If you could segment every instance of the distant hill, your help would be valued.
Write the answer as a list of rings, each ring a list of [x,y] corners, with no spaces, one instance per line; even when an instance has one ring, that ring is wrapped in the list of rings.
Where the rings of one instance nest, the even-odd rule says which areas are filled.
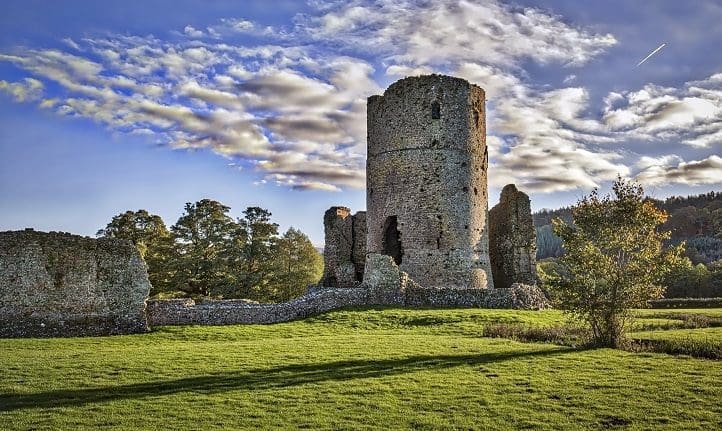
[[[663,227],[672,232],[671,243],[676,244],[682,241],[687,241],[686,253],[694,264],[701,263],[707,264],[722,259],[722,192],[710,192],[705,194],[684,197],[678,196],[670,197],[663,201],[651,199],[658,207],[667,211],[670,217]],[[537,233],[537,259],[562,256],[563,252],[560,239],[553,234],[551,227],[551,220],[558,217],[570,223],[572,219],[570,206],[554,210],[542,210],[533,214],[533,218]]]

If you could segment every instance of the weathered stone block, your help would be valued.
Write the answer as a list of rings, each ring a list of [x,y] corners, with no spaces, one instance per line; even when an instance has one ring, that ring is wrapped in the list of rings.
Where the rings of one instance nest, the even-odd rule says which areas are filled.
[[[114,239],[94,239],[63,233],[46,233],[27,230],[12,232],[0,232],[0,337],[29,336],[74,336],[119,334],[147,331],[145,304],[150,288],[145,264],[134,245],[129,241]]]

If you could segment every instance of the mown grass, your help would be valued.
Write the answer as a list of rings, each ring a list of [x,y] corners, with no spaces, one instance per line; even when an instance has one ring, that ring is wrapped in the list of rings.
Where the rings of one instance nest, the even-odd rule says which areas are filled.
[[[638,353],[607,349],[582,349],[542,343],[524,343],[508,339],[482,337],[485,326],[501,324],[525,327],[554,327],[567,324],[564,315],[555,311],[369,309],[333,312],[303,321],[284,324],[216,327],[165,327],[144,335],[92,338],[0,340],[0,429],[412,429],[671,429],[701,430],[722,428],[721,391],[722,361],[654,353]],[[632,337],[678,337],[677,331],[701,331],[718,340],[722,337],[719,328],[658,330],[632,333]],[[679,316],[642,311],[640,321],[679,322]],[[722,316],[722,309],[686,311],[711,317]],[[683,310],[651,310],[662,313],[676,313]]]

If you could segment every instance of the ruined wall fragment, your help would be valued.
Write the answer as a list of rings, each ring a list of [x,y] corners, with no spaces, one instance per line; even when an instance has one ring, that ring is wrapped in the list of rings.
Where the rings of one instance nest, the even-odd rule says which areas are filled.
[[[355,267],[355,277],[356,281],[362,281],[363,279],[367,251],[366,250],[367,237],[366,216],[366,211],[360,211],[353,215],[352,222],[353,245],[352,256],[352,261]]]
[[[129,241],[117,239],[95,239],[62,233],[47,233],[28,230],[20,231],[0,232],[0,336],[7,337],[30,336],[76,336],[121,334],[147,331],[145,304],[150,288],[145,264],[134,245]]]
[[[325,244],[324,249],[324,273],[320,282],[320,286],[347,288],[356,286],[362,281],[363,277],[366,254],[366,212],[359,212],[352,216],[348,207],[335,206],[326,211],[324,215]]]
[[[532,217],[529,197],[524,193],[518,190],[512,183],[503,188],[499,203],[490,210],[489,215],[490,255],[495,288],[509,288],[515,283],[534,285],[537,279],[536,268],[536,235]]]
[[[353,250],[353,232],[352,219],[349,208],[337,206],[329,208],[324,215],[325,244],[324,249],[324,272],[320,285],[331,287],[353,287],[355,279],[355,267],[351,261]]]

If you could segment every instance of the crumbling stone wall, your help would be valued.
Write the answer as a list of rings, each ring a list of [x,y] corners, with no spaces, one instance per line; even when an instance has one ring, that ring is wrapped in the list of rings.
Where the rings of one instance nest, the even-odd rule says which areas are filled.
[[[288,302],[277,304],[256,304],[241,300],[216,300],[197,303],[190,299],[164,300],[148,300],[148,319],[151,326],[200,324],[200,325],[255,324],[269,324],[301,319],[331,310],[345,307],[370,305],[373,301],[369,289],[357,288],[338,289],[334,288],[319,289]]]
[[[490,255],[495,287],[505,288],[509,287],[514,283],[519,283],[531,285],[536,284],[537,277],[536,270],[536,235],[532,217],[529,197],[524,193],[518,190],[515,185],[509,184],[504,187],[501,193],[500,202],[490,210],[489,217]]]
[[[148,317],[150,326],[201,324],[206,325],[249,324],[269,324],[301,319],[332,310],[348,307],[391,305],[404,307],[457,308],[472,307],[526,309],[542,309],[548,306],[546,298],[538,287],[516,284],[507,289],[481,289],[421,287],[396,265],[391,256],[369,253],[366,258],[364,281],[359,287],[341,289],[314,287],[304,295],[289,302],[277,304],[260,304],[242,300],[216,300],[197,303],[190,299],[164,300],[148,300]]]
[[[349,208],[337,206],[326,211],[324,215],[325,242],[324,253],[324,273],[320,284],[324,286],[342,288],[356,287],[360,284],[364,271],[366,235],[366,212],[359,212],[352,216]]]
[[[360,286],[341,289],[330,287],[312,287],[302,296],[288,302],[275,304],[260,304],[245,300],[210,300],[197,303],[191,299],[159,300],[148,300],[148,318],[150,326],[183,325],[271,324],[301,319],[328,311],[349,307],[391,305],[406,307],[459,308],[472,307],[526,309],[543,309],[549,306],[539,287],[516,284],[507,289],[490,289],[428,288],[420,286],[398,267],[391,256],[369,252],[366,256],[364,280]]]
[[[381,95],[369,97],[367,107],[368,135],[367,170],[367,252],[390,255],[399,266],[421,285],[427,287],[484,288],[493,286],[489,256],[487,222],[487,168],[488,160],[485,125],[485,95],[482,89],[462,79],[438,75],[404,78],[393,84]]]
[[[0,232],[0,337],[37,336],[73,336],[118,334],[142,332],[147,330],[145,303],[150,287],[144,262],[131,242],[117,239],[94,239],[63,233],[26,231]]]

